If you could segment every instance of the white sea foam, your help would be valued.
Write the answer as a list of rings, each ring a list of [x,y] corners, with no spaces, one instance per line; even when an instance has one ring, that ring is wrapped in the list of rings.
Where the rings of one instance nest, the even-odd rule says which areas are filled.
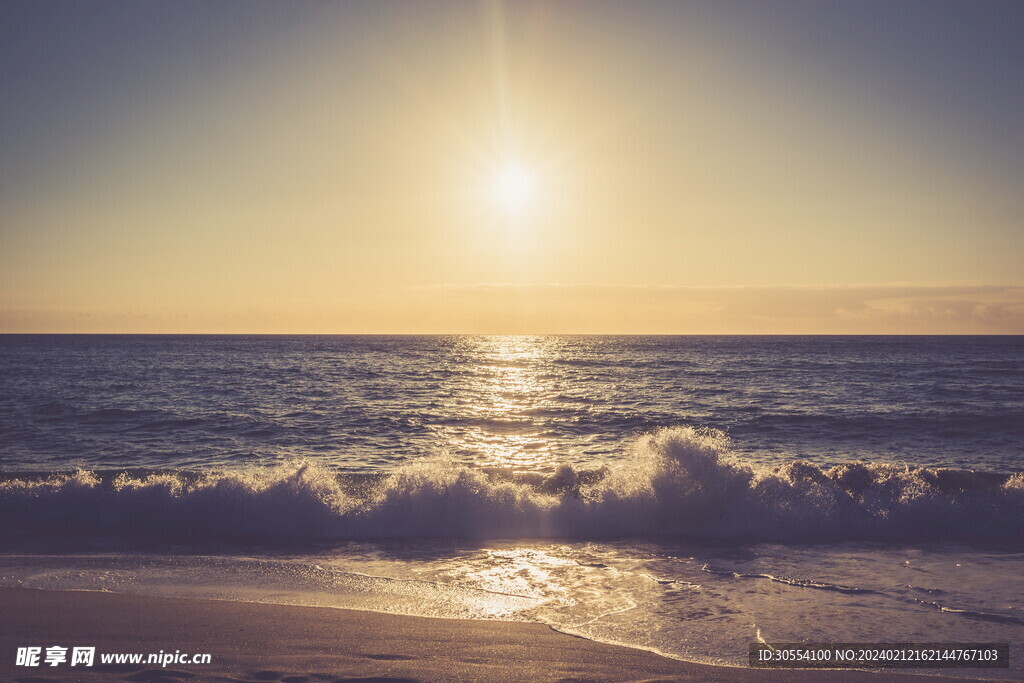
[[[678,426],[645,435],[634,441],[628,461],[615,469],[585,470],[562,466],[553,475],[521,475],[433,460],[405,466],[386,476],[356,481],[310,462],[294,462],[274,467],[212,473],[176,472],[104,475],[86,471],[42,477],[11,478],[0,482],[0,510],[3,538],[16,541],[20,536],[95,536],[154,541],[321,540],[393,538],[679,538],[791,541],[890,540],[963,540],[1020,543],[1024,534],[1024,476],[921,468],[882,464],[850,463],[828,468],[797,461],[780,466],[762,466],[732,455],[727,437],[717,431]]]

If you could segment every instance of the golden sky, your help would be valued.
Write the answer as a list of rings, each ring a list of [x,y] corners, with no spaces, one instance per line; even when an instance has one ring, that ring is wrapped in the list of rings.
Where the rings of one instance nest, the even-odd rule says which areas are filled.
[[[27,8],[4,23],[27,37],[4,53],[4,101],[17,102],[0,121],[6,167],[0,175],[0,332],[486,333],[1024,333],[1024,296],[1020,141],[1019,52],[977,51],[1003,36],[1000,17],[948,18],[964,35],[901,34],[898,20],[913,21],[912,2],[891,17],[886,4],[870,4],[852,19],[819,3],[631,3],[148,3],[145,10],[107,3],[61,4],[43,20]]]

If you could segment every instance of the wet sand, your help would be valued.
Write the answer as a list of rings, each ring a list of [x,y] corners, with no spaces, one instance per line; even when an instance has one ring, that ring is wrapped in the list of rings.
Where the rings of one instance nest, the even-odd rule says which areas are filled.
[[[603,680],[626,681],[897,681],[920,683],[928,678],[916,675],[861,672],[760,670],[710,666],[677,661],[644,651],[600,643],[559,633],[541,624],[492,621],[436,619],[327,608],[286,606],[220,601],[129,596],[109,593],[0,588],[0,678],[17,681],[82,680],[170,681],[281,681],[287,683],[348,680],[405,681],[558,681]],[[95,666],[15,666],[17,647],[46,647],[96,646]],[[101,665],[100,653],[160,653],[210,653],[212,663]]]

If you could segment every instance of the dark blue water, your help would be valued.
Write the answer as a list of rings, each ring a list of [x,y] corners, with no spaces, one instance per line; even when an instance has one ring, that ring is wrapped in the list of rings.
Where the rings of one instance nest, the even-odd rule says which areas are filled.
[[[801,458],[826,466],[856,460],[1009,472],[1024,469],[1024,337],[469,337],[0,335],[0,468],[9,471],[43,471],[73,468],[220,468],[307,458],[344,471],[386,471],[418,459],[446,454],[459,463],[551,472],[560,464],[587,465],[620,460],[626,439],[660,427],[690,425],[720,429],[732,437],[732,449],[765,464]]]

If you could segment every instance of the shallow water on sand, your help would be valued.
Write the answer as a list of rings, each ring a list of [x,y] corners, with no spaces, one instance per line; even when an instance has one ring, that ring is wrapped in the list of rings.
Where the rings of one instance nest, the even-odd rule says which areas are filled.
[[[793,547],[773,544],[719,545],[518,541],[469,543],[421,542],[353,542],[286,556],[253,550],[229,556],[104,553],[75,555],[0,555],[0,585],[38,588],[103,590],[123,593],[352,608],[422,616],[537,621],[574,635],[647,649],[691,661],[744,666],[750,642],[1011,642],[1011,670],[942,670],[944,675],[1013,679],[1021,676],[1024,588],[1019,579],[1024,569],[1024,555],[947,544],[900,547],[858,543]]]

